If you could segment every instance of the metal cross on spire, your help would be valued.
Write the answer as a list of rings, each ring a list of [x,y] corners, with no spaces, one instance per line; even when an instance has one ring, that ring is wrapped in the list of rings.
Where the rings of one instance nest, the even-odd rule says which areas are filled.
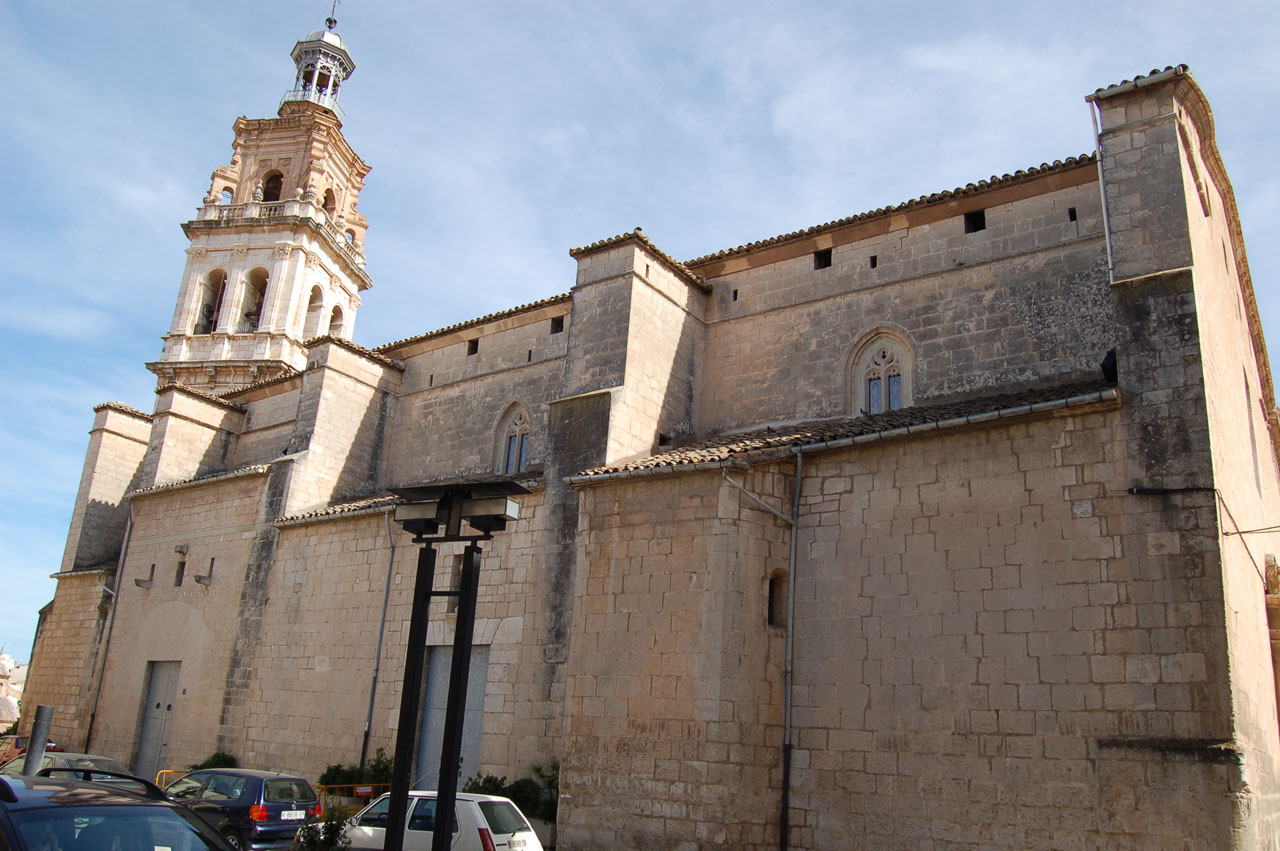
[[[342,0],[333,0],[330,16],[325,21],[327,29],[331,32],[336,26],[336,7]]]

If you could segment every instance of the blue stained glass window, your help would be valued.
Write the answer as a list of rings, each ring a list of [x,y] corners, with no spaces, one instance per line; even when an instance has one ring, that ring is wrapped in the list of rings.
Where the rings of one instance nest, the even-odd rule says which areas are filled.
[[[899,410],[903,407],[902,396],[902,375],[894,374],[888,377],[888,410]]]
[[[879,377],[873,377],[868,379],[868,405],[867,412],[873,414],[883,412],[882,389],[882,379]]]

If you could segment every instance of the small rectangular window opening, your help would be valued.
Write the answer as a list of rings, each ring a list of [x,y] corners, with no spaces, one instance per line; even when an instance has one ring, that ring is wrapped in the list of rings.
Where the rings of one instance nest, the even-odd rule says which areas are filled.
[[[182,586],[185,575],[186,565],[186,560],[180,560],[175,571],[174,587]]]
[[[564,329],[564,317],[562,316],[551,317],[550,324],[550,333],[553,335],[562,333]]]
[[[478,353],[478,339],[474,339],[467,341],[467,356],[471,356]]]
[[[739,290],[735,288],[732,292],[732,301],[737,301],[739,296]]]
[[[828,268],[832,265],[832,249],[822,249],[814,252],[813,257],[814,269],[817,270]]]
[[[1074,207],[1068,207],[1068,221],[1074,222],[1078,220],[1077,209]]]
[[[532,362],[532,355],[533,353],[531,349],[527,351],[527,362],[530,363]]]
[[[663,433],[658,433],[658,448],[669,448],[672,442],[670,436]]]
[[[964,213],[964,233],[975,233],[986,229],[985,210],[977,210]]]
[[[869,260],[869,268],[873,269],[877,268],[878,264],[878,255],[870,255]]]
[[[432,387],[434,383],[434,374],[430,374],[429,377],[429,382],[427,386]]]

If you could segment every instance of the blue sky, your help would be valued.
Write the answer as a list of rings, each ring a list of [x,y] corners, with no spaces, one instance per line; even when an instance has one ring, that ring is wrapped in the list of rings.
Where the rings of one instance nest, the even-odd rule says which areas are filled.
[[[666,0],[601,2],[344,0],[336,16],[359,68],[341,92],[348,140],[373,168],[359,205],[371,224],[366,246],[375,289],[365,294],[353,338],[371,347],[570,289],[575,269],[567,250],[640,226],[663,250],[683,260],[1093,149],[1092,130],[1084,94],[1169,64],[1187,63],[1213,106],[1220,148],[1235,188],[1264,325],[1279,352],[1280,182],[1275,165],[1280,80],[1274,44],[1280,36],[1280,3],[845,3]],[[291,45],[327,17],[326,0],[223,0],[217,3],[143,0],[0,0],[0,153],[8,167],[0,213],[0,279],[7,309],[0,313],[0,346],[8,366],[0,386],[0,572],[5,592],[0,647],[25,662],[39,608],[51,599],[95,403],[116,400],[151,411],[154,379],[142,363],[158,357],[185,259],[180,222],[193,218],[214,168],[229,161],[235,116],[270,117],[292,81]]]

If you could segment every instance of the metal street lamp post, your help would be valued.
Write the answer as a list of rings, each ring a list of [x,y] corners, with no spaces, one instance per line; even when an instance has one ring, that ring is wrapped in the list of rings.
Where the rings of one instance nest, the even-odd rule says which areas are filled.
[[[528,490],[513,480],[438,483],[390,489],[404,501],[396,507],[394,519],[422,545],[417,562],[402,687],[384,851],[402,851],[408,811],[408,794],[412,784],[413,759],[416,749],[426,649],[425,645],[430,599],[441,596],[457,597],[456,624],[438,780],[432,851],[448,851],[451,844],[475,614],[482,540],[492,540],[492,532],[504,529],[507,522],[518,519],[518,504],[510,497]],[[435,543],[466,542],[458,589],[434,591]],[[463,521],[470,529],[464,532]]]

